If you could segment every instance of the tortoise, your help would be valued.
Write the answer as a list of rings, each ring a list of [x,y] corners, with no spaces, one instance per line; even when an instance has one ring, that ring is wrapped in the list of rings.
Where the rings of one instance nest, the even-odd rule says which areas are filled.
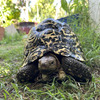
[[[21,68],[17,74],[17,78],[19,82],[23,83],[24,82],[34,82],[38,79],[41,74],[43,74],[40,67],[39,66],[39,59],[44,59],[41,57],[45,57],[46,55],[53,54],[50,56],[55,56],[58,60],[57,59],[57,64],[59,61],[60,65],[60,69],[59,66],[57,70],[58,74],[60,71],[58,70],[63,69],[61,70],[67,74],[65,75],[69,75],[73,77],[77,81],[82,82],[91,81],[92,77],[91,75],[90,68],[86,65],[84,64],[85,60],[84,56],[83,55],[82,49],[80,45],[79,41],[76,35],[66,23],[62,22],[59,21],[51,18],[48,18],[41,22],[37,27],[33,27],[30,31],[29,36],[25,49],[24,56],[24,60],[23,64]],[[55,67],[53,71],[52,69],[52,73],[53,73],[55,69],[56,71]],[[51,61],[47,60],[47,64],[48,63]],[[47,69],[49,69],[49,64],[48,67]]]

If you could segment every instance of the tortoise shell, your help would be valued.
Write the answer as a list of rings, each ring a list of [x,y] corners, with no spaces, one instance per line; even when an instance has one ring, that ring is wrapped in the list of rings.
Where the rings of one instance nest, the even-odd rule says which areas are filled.
[[[56,54],[64,56],[69,57],[69,56],[81,61],[84,61],[83,53],[79,42],[77,36],[75,34],[66,23],[63,23],[57,20],[51,19],[53,18],[49,18],[45,20],[40,23],[37,27],[33,27],[30,31],[28,41],[27,39],[27,43],[25,49],[24,63],[23,66],[32,62],[33,62],[38,59],[44,55],[49,52],[52,52]]]

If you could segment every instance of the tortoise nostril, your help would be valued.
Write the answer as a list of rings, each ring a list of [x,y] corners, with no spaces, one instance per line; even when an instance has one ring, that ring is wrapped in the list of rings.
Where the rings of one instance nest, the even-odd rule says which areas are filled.
[[[47,64],[40,61],[39,63],[39,67],[40,69],[47,68],[48,65]]]
[[[46,67],[46,64],[44,62],[42,65],[41,63],[41,67]]]

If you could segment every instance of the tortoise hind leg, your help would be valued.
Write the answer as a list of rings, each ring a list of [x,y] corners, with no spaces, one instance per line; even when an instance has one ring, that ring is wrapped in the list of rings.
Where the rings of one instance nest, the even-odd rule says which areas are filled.
[[[85,82],[93,80],[92,79],[92,75],[91,75],[89,67],[84,64],[81,62],[70,57],[63,57],[62,60],[62,65],[61,65],[66,74],[71,75],[76,81],[81,82]]]
[[[27,82],[34,82],[35,78],[37,77],[39,73],[37,65],[35,63],[31,63],[25,66],[20,69],[16,76],[18,81],[18,82],[22,83]]]

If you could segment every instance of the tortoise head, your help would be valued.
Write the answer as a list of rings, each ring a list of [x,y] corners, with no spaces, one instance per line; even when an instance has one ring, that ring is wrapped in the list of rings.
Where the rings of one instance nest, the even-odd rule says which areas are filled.
[[[55,55],[51,54],[48,54],[44,56],[38,60],[38,67],[42,74],[47,74],[48,75],[49,74],[57,71],[58,68],[59,70],[60,64],[60,63],[58,59]]]

